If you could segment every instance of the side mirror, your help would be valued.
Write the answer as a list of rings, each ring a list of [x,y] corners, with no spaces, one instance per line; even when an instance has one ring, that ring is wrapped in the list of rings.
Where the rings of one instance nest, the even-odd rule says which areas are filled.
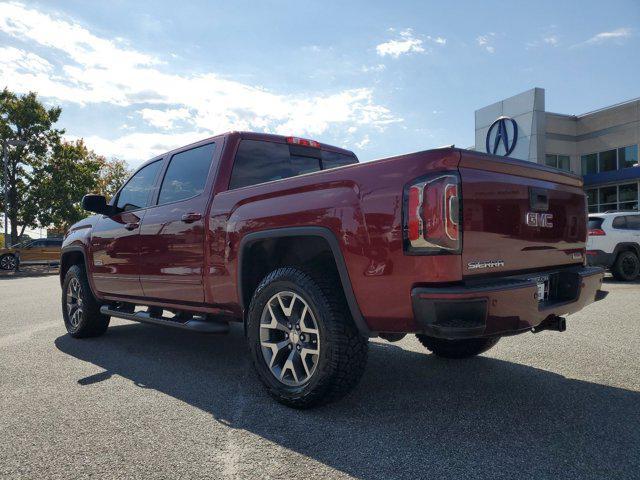
[[[92,194],[88,194],[83,197],[82,202],[82,206],[85,210],[99,214],[108,215],[113,215],[115,212],[115,208],[112,206],[107,204],[106,199],[103,195]]]

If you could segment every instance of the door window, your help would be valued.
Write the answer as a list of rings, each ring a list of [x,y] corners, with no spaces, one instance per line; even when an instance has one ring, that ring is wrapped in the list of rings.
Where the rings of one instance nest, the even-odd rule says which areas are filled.
[[[215,149],[215,142],[173,155],[163,180],[159,195],[158,204],[162,204],[174,202],[200,195],[204,190],[210,167]]]
[[[126,184],[119,193],[116,205],[120,210],[127,211],[148,207],[150,199],[150,193],[154,186],[157,175],[162,165],[162,161],[158,160],[140,169]]]

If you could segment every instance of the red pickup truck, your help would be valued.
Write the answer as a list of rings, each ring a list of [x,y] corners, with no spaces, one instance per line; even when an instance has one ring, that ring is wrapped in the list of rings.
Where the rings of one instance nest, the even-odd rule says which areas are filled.
[[[606,295],[601,289],[604,270],[584,264],[587,229],[586,204],[580,178],[542,165],[452,148],[425,151],[359,164],[353,152],[305,139],[254,133],[231,132],[171,151],[144,164],[108,204],[103,196],[86,195],[83,208],[96,214],[72,226],[63,243],[60,272],[64,321],[69,334],[77,338],[104,334],[111,316],[207,333],[227,333],[230,322],[242,322],[258,377],[277,400],[294,407],[306,407],[341,397],[357,383],[365,368],[368,338],[378,336],[393,342],[412,332],[428,350],[443,357],[461,358],[483,353],[505,336],[530,331],[565,330],[564,315],[575,312]]]

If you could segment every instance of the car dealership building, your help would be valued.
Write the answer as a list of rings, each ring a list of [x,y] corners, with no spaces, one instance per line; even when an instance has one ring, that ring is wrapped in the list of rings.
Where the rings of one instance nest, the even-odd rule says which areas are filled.
[[[602,212],[610,210],[639,210],[640,165],[638,165],[638,150],[640,142],[640,99],[631,100],[590,112],[577,115],[545,112],[545,90],[540,88],[535,88],[479,109],[475,113],[475,150],[489,152],[544,164],[583,175],[590,212]]]

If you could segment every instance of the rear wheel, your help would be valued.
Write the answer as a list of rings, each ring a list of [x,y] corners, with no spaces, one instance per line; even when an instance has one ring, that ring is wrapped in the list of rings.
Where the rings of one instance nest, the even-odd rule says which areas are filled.
[[[640,274],[640,261],[635,253],[631,251],[624,251],[619,254],[612,268],[612,274],[616,279],[626,281],[632,281],[638,278]]]
[[[16,256],[12,254],[5,254],[0,257],[0,269],[5,270],[15,270],[18,265],[18,260]]]
[[[100,306],[93,294],[89,285],[85,270],[81,265],[73,265],[66,273],[62,289],[62,306],[64,322],[68,332],[72,336],[78,338],[92,337],[101,335],[105,332],[109,325],[110,317],[100,313]]]
[[[445,358],[458,359],[467,358],[478,355],[487,351],[498,343],[501,337],[478,338],[455,340],[449,340],[432,337],[422,334],[417,334],[416,336],[420,342],[429,350],[437,356]]]
[[[254,293],[248,313],[247,334],[253,363],[260,379],[273,397],[280,402],[292,407],[305,408],[335,400],[347,394],[358,382],[364,371],[367,355],[368,340],[360,335],[349,312],[339,281],[332,272],[309,273],[292,267],[284,267],[271,272],[260,284]]]

